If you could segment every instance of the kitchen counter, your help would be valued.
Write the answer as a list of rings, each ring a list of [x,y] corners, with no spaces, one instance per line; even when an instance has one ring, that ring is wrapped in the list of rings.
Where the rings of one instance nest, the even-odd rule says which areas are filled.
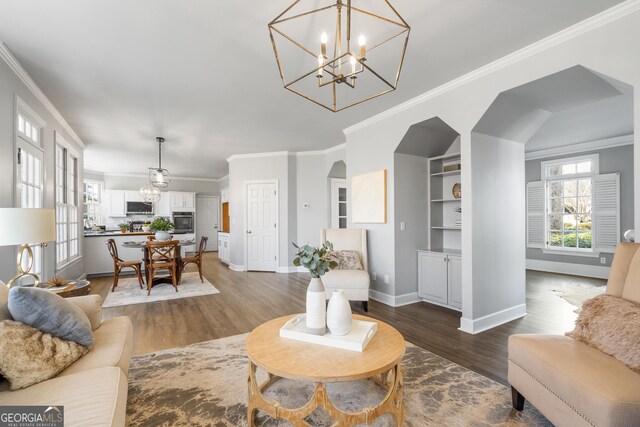
[[[154,235],[154,232],[129,232],[123,233],[117,230],[113,230],[109,231],[84,231],[84,237],[97,237],[120,236],[130,236],[134,237],[137,236],[141,236]],[[178,232],[176,233],[169,233],[172,235],[185,235],[190,233]]]

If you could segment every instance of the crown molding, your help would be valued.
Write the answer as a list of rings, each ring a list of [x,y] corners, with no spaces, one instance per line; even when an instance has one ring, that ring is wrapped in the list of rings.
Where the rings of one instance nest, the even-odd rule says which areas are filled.
[[[590,151],[592,151],[634,144],[634,134],[629,134],[620,136],[604,139],[590,141],[545,149],[528,152],[525,153],[525,159],[526,161],[551,157],[560,155],[564,155]]]
[[[400,113],[415,106],[426,102],[443,94],[528,58],[604,25],[640,10],[640,0],[628,0],[604,11],[514,52],[470,72],[400,104],[344,129],[343,134],[349,135],[380,121]]]
[[[87,147],[84,143],[71,127],[49,99],[34,81],[11,52],[4,42],[0,42],[0,56],[27,87],[32,93],[52,115],[69,135],[83,150]]]
[[[90,171],[90,173],[98,174],[102,174],[103,176],[116,177],[141,178],[148,178],[148,174],[139,174],[110,172],[106,172]],[[195,181],[214,182],[218,182],[220,179],[208,178],[191,177],[175,176],[171,176],[171,180],[186,180]]]
[[[344,143],[322,150],[307,151],[297,152],[296,155],[298,157],[312,156],[319,155],[324,155],[341,150],[346,148],[346,143]]]
[[[275,157],[295,155],[295,153],[288,151],[278,151],[276,152],[250,153],[248,154],[236,154],[231,156],[227,158],[227,162],[229,162],[240,159],[258,158],[269,157]]]

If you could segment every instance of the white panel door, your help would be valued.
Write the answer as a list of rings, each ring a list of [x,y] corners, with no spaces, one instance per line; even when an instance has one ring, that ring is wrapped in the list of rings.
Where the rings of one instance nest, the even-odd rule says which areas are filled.
[[[462,266],[461,257],[450,255],[448,255],[448,304],[453,307],[461,309],[462,305]]]
[[[276,183],[252,183],[247,185],[247,222],[246,226],[247,244],[247,269],[259,271],[276,271],[277,265],[277,255],[276,251],[277,243],[277,188]]]
[[[218,251],[218,228],[219,206],[219,201],[218,197],[204,196],[198,196],[196,199],[196,247],[197,249],[202,237],[208,237],[207,251]]]
[[[331,178],[331,228],[347,228],[347,186],[346,179]]]
[[[418,270],[419,296],[428,300],[444,304],[448,303],[447,265],[447,255],[442,253],[433,253],[419,252],[418,257]]]

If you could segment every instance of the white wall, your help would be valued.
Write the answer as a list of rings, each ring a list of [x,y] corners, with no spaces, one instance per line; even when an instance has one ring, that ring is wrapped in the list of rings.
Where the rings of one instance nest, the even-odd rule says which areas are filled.
[[[85,171],[85,176],[90,179],[103,180],[105,190],[138,190],[143,186],[148,185],[148,178],[145,176],[100,174],[99,172]],[[219,182],[215,180],[201,179],[173,178],[168,187],[162,191],[175,191],[194,192],[201,195],[219,195],[220,189]]]
[[[65,129],[63,125],[45,106],[9,66],[0,58],[0,207],[15,207],[15,137],[14,133],[15,121],[16,96],[20,97],[28,106],[46,122],[43,135],[44,151],[44,208],[55,208],[54,189],[54,132],[59,134],[80,154],[78,159],[79,175],[78,179],[82,182],[83,149]],[[16,248],[12,247],[0,247],[0,280],[7,281],[13,277],[17,271],[15,266]],[[45,250],[45,277],[53,277],[55,270],[55,244],[51,242]],[[75,279],[83,275],[83,265],[81,259],[55,274],[67,278]],[[78,198],[82,200],[82,187]],[[79,233],[83,222],[79,221]],[[0,49],[5,49],[4,45],[0,45]]]
[[[471,131],[499,93],[576,65],[580,65],[640,88],[640,57],[637,53],[637,47],[640,42],[640,2],[634,1],[625,3],[591,19],[586,23],[562,32],[471,73],[346,130],[348,176],[380,169],[388,169],[388,200],[394,200],[394,151],[408,128],[412,125],[437,116],[461,134],[462,170],[462,186],[465,196],[462,201],[463,241],[463,318],[476,321],[487,310],[475,309],[476,287],[475,279],[479,280],[478,290],[482,289],[485,274],[473,270],[479,265],[473,258],[481,256],[484,231],[474,226],[474,217],[493,207],[474,202],[477,184],[474,180]],[[395,238],[394,227],[396,216],[393,205],[388,204],[387,224],[357,225],[370,229],[369,245],[372,271],[390,273],[392,283],[396,280],[393,242]],[[640,230],[640,186],[635,187],[635,228]],[[636,177],[640,172],[640,148],[634,151]],[[634,127],[640,129],[640,108],[634,108]],[[640,90],[634,90],[636,105],[640,105]],[[389,293],[393,286],[386,290],[380,289],[376,283],[374,289]],[[494,297],[500,298],[495,295],[485,295],[482,299]],[[640,144],[635,136],[635,146]]]
[[[295,171],[295,158],[289,152],[271,155],[255,157],[237,157],[229,160],[229,193],[230,225],[230,243],[231,247],[230,260],[233,268],[242,269],[246,268],[245,251],[246,241],[245,182],[255,180],[278,180],[279,214],[279,243],[278,266],[284,268],[291,266],[293,258],[289,256],[291,243],[296,237],[295,215],[291,218],[296,206],[295,181],[293,187],[289,181],[296,178],[289,175]]]

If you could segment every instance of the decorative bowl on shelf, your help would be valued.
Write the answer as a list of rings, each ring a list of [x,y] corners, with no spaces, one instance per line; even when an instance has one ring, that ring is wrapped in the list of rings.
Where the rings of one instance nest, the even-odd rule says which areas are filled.
[[[452,189],[452,193],[454,198],[459,199],[461,198],[461,184],[459,183],[455,183]]]

